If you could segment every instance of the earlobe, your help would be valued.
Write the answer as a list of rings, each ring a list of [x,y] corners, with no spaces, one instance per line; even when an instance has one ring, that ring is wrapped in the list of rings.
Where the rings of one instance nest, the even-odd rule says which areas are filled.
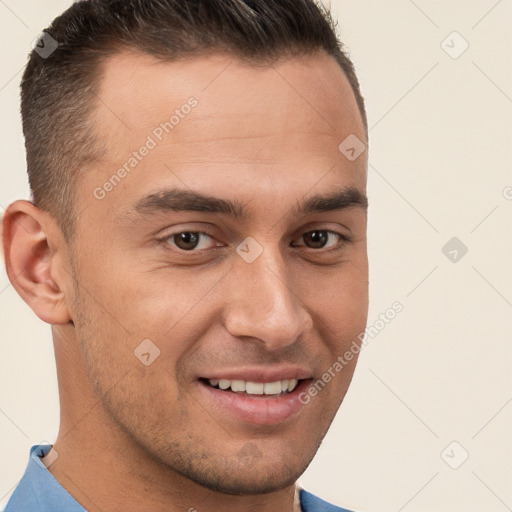
[[[63,283],[58,283],[55,276],[66,273],[58,272],[58,266],[63,264],[62,258],[58,257],[58,248],[61,248],[60,254],[64,252],[63,239],[50,241],[48,232],[56,233],[58,229],[53,218],[28,201],[20,200],[11,204],[4,213],[2,238],[3,242],[5,263],[8,276],[11,283],[21,297],[42,320],[50,324],[62,324],[67,323],[71,320],[67,306]]]

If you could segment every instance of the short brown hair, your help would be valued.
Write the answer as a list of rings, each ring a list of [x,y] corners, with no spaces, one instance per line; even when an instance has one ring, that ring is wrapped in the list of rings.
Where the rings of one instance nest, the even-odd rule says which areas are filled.
[[[353,66],[336,34],[336,26],[328,12],[313,0],[84,0],[75,2],[44,31],[43,46],[52,54],[46,55],[37,47],[31,52],[21,85],[21,110],[26,147],[28,176],[34,203],[54,216],[69,241],[73,233],[75,213],[73,199],[83,169],[97,158],[102,149],[94,134],[94,128],[90,119],[95,104],[99,65],[107,57],[125,49],[133,49],[167,60],[220,51],[253,62],[272,62],[281,58],[310,54],[323,50],[336,59],[348,79],[356,99],[364,127],[367,131],[365,107]]]

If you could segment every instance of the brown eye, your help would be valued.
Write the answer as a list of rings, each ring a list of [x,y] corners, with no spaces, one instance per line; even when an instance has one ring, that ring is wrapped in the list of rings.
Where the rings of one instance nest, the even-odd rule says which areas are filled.
[[[186,251],[195,249],[197,247],[201,233],[197,232],[183,232],[172,235],[173,241],[178,248]]]
[[[348,241],[347,237],[337,232],[329,230],[313,230],[303,234],[300,239],[305,243],[298,243],[293,245],[304,246],[313,249],[335,248],[337,245],[341,246]]]
[[[173,251],[174,254],[184,254],[184,252],[188,252],[191,256],[201,254],[213,249],[224,246],[211,235],[202,231],[188,231],[177,231],[157,240],[165,249]]]
[[[323,248],[328,240],[328,232],[324,230],[320,231],[311,231],[303,235],[303,238],[307,245],[312,248]]]

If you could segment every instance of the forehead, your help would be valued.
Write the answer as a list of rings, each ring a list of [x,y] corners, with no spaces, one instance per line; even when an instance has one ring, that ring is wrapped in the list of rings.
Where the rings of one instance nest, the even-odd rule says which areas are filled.
[[[294,201],[325,175],[323,191],[333,186],[366,189],[366,154],[351,162],[337,148],[348,135],[365,141],[365,134],[355,99],[347,79],[334,59],[323,53],[288,59],[269,65],[250,64],[228,55],[218,54],[171,61],[162,61],[142,53],[124,52],[110,58],[103,63],[94,120],[95,129],[107,148],[103,159],[88,176],[88,188],[103,184],[134,156],[151,138],[154,144],[109,194],[103,205],[122,210],[128,201],[134,204],[143,195],[161,186],[180,186],[211,194],[217,189],[228,195],[276,189],[280,181],[287,184],[287,193]]]
[[[283,131],[296,129],[299,124],[309,122],[312,129],[336,133],[340,136],[349,129],[364,141],[365,136],[355,99],[347,79],[335,60],[323,52],[289,59],[272,64],[259,64],[249,63],[228,55],[215,54],[164,62],[141,52],[122,52],[109,57],[102,65],[96,116],[108,129],[115,125],[121,132],[146,131],[182,105],[184,100],[193,96],[200,102],[200,109],[189,123],[200,120],[203,125],[208,122],[212,128],[222,127],[223,131],[241,136],[258,134],[262,127],[258,122],[265,118],[265,135],[270,135],[279,129]],[[178,138],[183,129],[173,131]],[[245,126],[243,132],[238,132],[241,125]]]
[[[271,63],[243,60],[227,53],[214,53],[171,60],[167,60],[134,50],[125,50],[114,54],[104,60],[100,67],[100,78],[101,90],[105,100],[113,105],[139,98],[143,99],[155,92],[194,93],[203,93],[215,83],[214,89],[234,92],[241,89],[255,95],[257,99],[268,92],[264,86],[277,87],[276,94],[281,89],[294,89],[299,96],[314,90],[319,97],[314,101],[320,106],[321,96],[328,95],[345,103],[347,112],[355,101],[349,83],[336,60],[323,51],[316,53],[284,58]],[[299,84],[304,77],[308,79],[308,84]],[[310,84],[311,91],[307,91]]]

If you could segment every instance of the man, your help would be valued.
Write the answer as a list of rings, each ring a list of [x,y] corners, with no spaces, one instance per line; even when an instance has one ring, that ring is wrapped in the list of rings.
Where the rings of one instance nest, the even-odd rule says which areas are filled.
[[[37,315],[51,325],[57,365],[61,410],[60,430],[54,445],[33,446],[27,470],[7,505],[7,511],[224,511],[342,511],[295,486],[312,460],[347,391],[357,359],[354,341],[365,328],[368,305],[368,272],[366,242],[367,127],[363,101],[351,63],[343,52],[327,15],[310,0],[91,0],[76,2],[50,26],[31,55],[22,80],[22,112],[32,201],[15,201],[5,212],[3,239],[7,272],[12,284]],[[337,358],[351,347],[355,356],[341,364]]]

